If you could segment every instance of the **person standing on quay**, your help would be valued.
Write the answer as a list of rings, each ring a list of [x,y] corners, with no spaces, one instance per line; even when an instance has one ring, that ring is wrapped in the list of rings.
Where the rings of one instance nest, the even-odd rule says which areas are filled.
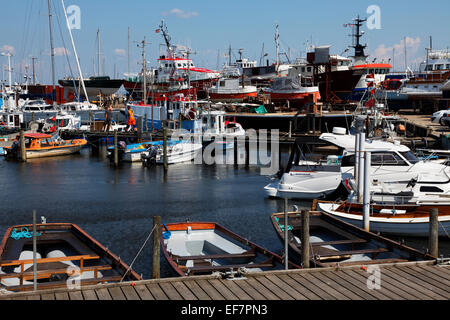
[[[128,110],[127,113],[128,119],[127,126],[127,130],[125,131],[130,131],[133,127],[134,131],[138,130],[136,128],[136,124],[134,115],[134,111],[132,110],[130,106],[127,106]]]

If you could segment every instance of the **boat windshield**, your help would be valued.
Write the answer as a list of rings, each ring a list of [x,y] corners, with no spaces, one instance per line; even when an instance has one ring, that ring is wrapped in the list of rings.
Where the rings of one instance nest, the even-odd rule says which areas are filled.
[[[414,164],[420,161],[412,152],[408,151],[406,152],[400,152],[402,156],[412,164]]]

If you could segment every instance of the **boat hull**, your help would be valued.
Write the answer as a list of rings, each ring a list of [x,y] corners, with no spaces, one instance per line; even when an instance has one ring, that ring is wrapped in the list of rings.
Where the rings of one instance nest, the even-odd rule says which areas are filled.
[[[214,101],[215,102],[242,102],[250,98],[256,98],[257,96],[257,92],[255,91],[256,92],[242,93],[218,93],[210,92],[209,95],[210,100]]]
[[[61,147],[56,149],[34,150],[27,150],[26,153],[27,159],[40,158],[58,156],[68,155],[80,152],[83,147],[83,145],[77,145],[75,146]]]
[[[378,232],[389,235],[396,235],[418,237],[425,237],[429,236],[429,217],[411,218],[401,218],[401,214],[393,215],[389,218],[375,217],[370,217],[370,232]],[[348,223],[361,227],[363,226],[363,219],[362,215],[345,213],[337,211],[339,204],[327,203],[323,203],[319,202],[317,205],[318,210],[328,213]],[[450,216],[439,216],[439,236],[448,236],[450,233]]]

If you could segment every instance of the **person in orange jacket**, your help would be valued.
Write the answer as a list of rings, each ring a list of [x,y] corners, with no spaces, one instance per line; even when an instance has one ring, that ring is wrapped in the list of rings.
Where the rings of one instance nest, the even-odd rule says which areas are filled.
[[[127,105],[128,111],[128,115],[127,130],[125,131],[129,131],[132,127],[135,131],[137,130],[136,125],[135,117],[134,116],[134,112],[129,105],[128,107]]]

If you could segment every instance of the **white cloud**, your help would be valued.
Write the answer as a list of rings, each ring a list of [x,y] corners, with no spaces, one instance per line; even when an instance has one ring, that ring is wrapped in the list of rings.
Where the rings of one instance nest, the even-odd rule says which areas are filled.
[[[419,52],[421,41],[419,37],[416,38],[406,37],[398,43],[388,47],[384,44],[379,45],[375,50],[372,56],[377,58],[378,63],[383,60],[387,62],[390,58],[392,62],[393,53],[396,65],[395,67],[399,66],[404,67],[405,49],[405,40],[406,42],[406,56],[408,61],[408,65],[415,64],[423,60],[423,55]]]
[[[186,19],[194,17],[199,16],[198,12],[192,11],[186,11],[176,8],[174,8],[167,12],[161,13],[166,16],[169,15],[174,15],[180,18]]]
[[[119,56],[126,56],[126,52],[125,49],[124,49],[116,48],[118,49],[114,49],[114,53]]]
[[[4,45],[0,48],[0,52],[9,53],[13,55],[15,54],[15,48],[13,46],[9,45]]]
[[[66,48],[62,47],[56,47],[58,48],[54,48],[54,55],[57,56],[63,56],[70,55],[70,53]]]

